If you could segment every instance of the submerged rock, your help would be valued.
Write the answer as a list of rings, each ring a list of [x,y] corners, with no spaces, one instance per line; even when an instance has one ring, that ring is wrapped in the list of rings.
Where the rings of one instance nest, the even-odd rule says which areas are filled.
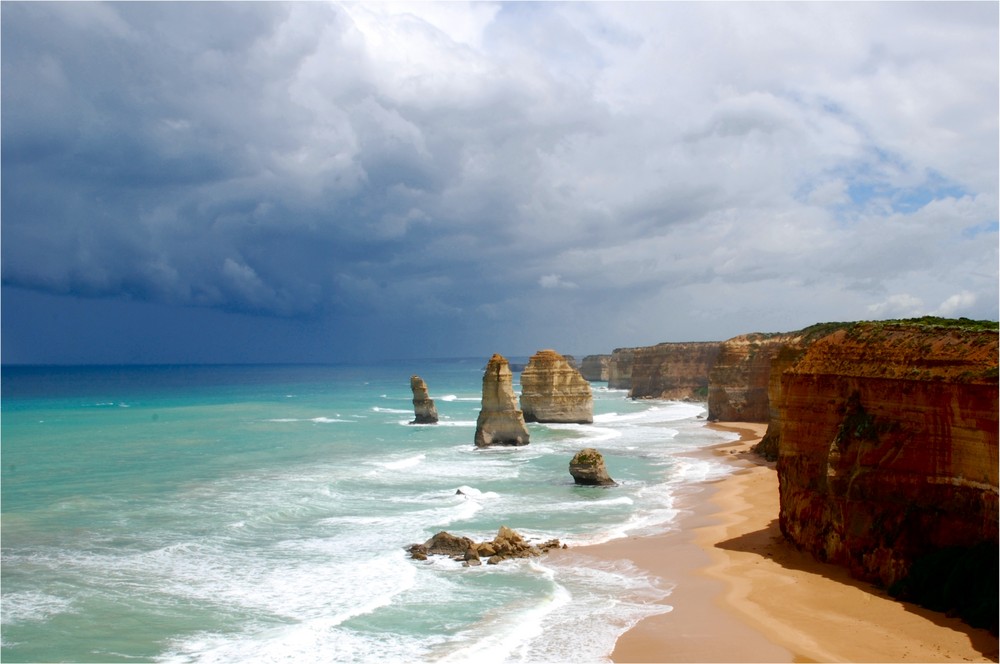
[[[482,405],[478,418],[474,442],[477,447],[487,447],[493,445],[525,445],[529,443],[529,433],[526,426],[522,411],[517,408],[517,398],[512,387],[512,373],[507,360],[499,354],[494,354],[487,365],[483,376]]]
[[[427,385],[423,379],[416,375],[412,375],[410,381],[415,418],[410,424],[436,424],[438,421],[438,415],[434,401],[429,397]]]
[[[577,453],[570,462],[569,471],[577,485],[600,486],[612,486],[617,484],[611,479],[607,472],[603,456],[600,452],[593,448],[585,448]]]

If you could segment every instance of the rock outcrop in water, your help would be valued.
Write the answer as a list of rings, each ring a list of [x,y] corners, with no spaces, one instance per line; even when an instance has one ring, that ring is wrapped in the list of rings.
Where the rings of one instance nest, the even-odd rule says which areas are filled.
[[[630,397],[688,400],[706,400],[708,392],[709,373],[719,356],[721,349],[721,342],[692,342],[688,343],[662,343],[655,346],[635,348],[632,359]]]
[[[506,526],[501,526],[493,540],[477,543],[467,537],[458,537],[444,531],[438,533],[422,544],[414,544],[407,548],[413,559],[426,560],[429,555],[446,555],[457,561],[463,561],[466,566],[480,565],[485,557],[487,564],[494,565],[508,559],[534,557],[554,549],[567,547],[555,539],[537,544],[533,544],[524,539],[520,534]]]
[[[555,350],[541,350],[531,357],[520,377],[521,389],[520,404],[525,422],[560,423],[593,423],[593,399],[589,383]]]
[[[580,366],[580,373],[586,380],[590,381],[607,382],[609,379],[609,368],[611,356],[606,354],[599,355],[589,355],[584,357]]]
[[[574,455],[569,465],[569,471],[576,484],[590,486],[612,486],[617,484],[608,474],[603,456],[599,451],[593,448],[585,448]]]
[[[474,441],[477,447],[486,447],[494,445],[525,445],[529,443],[529,433],[522,413],[517,407],[517,398],[513,390],[512,375],[508,361],[501,355],[493,354],[484,371],[481,410],[478,417]]]
[[[998,337],[995,331],[898,322],[849,324],[789,354],[793,357],[780,374],[780,393],[770,395],[779,412],[778,470],[780,497],[779,525],[786,538],[818,558],[848,567],[854,576],[887,585],[906,578],[915,560],[938,550],[998,542]]]
[[[413,424],[436,424],[438,421],[438,414],[434,401],[429,396],[427,385],[423,379],[416,375],[411,376],[410,383],[412,394],[412,402],[416,418],[409,423]]]

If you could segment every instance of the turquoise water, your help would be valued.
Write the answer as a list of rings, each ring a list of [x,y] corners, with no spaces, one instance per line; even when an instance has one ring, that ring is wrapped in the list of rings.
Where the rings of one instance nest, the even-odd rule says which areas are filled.
[[[731,438],[703,427],[704,404],[632,400],[595,382],[595,425],[529,425],[532,443],[526,447],[479,450],[472,445],[485,359],[399,362],[375,366],[3,368],[2,386],[2,661],[147,661],[192,662],[273,661],[606,661],[618,635],[645,615],[665,611],[672,580],[648,578],[625,563],[567,564],[552,556],[469,569],[447,559],[413,562],[403,549],[441,530],[487,540],[504,524],[532,539],[559,538],[571,547],[672,528],[679,491],[727,469],[710,461],[685,458],[682,452]],[[576,487],[566,469],[573,454],[587,445],[602,450],[618,488]],[[409,376],[423,376],[442,419],[438,425],[413,425]]]

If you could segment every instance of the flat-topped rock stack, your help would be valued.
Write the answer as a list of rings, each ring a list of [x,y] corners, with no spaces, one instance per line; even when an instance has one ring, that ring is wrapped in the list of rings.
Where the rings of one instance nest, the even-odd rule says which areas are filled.
[[[474,442],[477,447],[488,447],[494,445],[525,445],[529,443],[529,434],[522,411],[518,409],[517,397],[513,391],[512,374],[508,360],[499,354],[493,354],[484,371],[481,412],[478,417]]]
[[[550,349],[539,351],[531,357],[520,378],[522,392],[520,398],[520,404],[525,422],[556,423],[593,423],[593,398],[589,382],[559,353]]]

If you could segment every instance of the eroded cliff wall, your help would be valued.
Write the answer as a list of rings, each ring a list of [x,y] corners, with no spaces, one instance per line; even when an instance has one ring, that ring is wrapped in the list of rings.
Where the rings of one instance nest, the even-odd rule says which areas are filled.
[[[619,348],[613,350],[609,363],[608,372],[608,385],[609,389],[631,389],[632,366],[635,352],[638,348]]]
[[[753,333],[732,338],[722,343],[717,361],[709,373],[708,396],[708,416],[710,420],[751,422],[769,422],[771,418],[769,395],[772,371],[772,362],[784,348],[799,338],[798,333],[782,334],[769,334]]]
[[[775,374],[781,389],[771,394],[780,422],[778,461],[781,530],[788,539],[818,558],[847,566],[856,577],[888,585],[907,575],[913,560],[928,552],[951,546],[966,547],[998,540],[998,431],[997,332],[897,323],[857,323],[834,332],[791,351]]]
[[[589,355],[584,357],[579,368],[581,374],[587,381],[608,381],[611,356],[606,354],[599,355]]]
[[[665,343],[634,349],[631,372],[631,386],[629,396],[633,398],[652,398],[705,400],[708,393],[709,372],[720,355],[721,342],[690,342],[686,343]]]

